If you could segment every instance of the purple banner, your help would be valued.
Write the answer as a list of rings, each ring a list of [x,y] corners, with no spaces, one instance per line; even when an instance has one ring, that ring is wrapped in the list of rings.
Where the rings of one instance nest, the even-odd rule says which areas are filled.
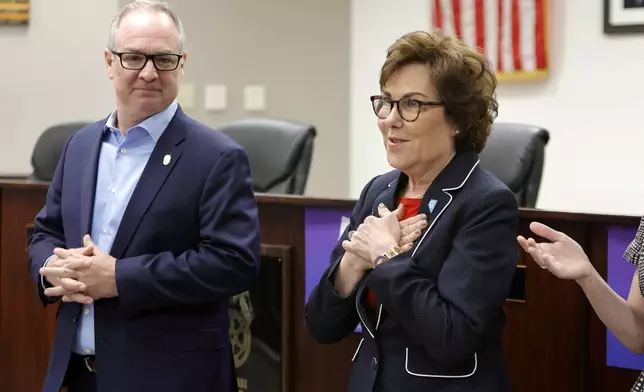
[[[341,234],[348,223],[351,216],[351,210],[345,210],[322,208],[307,208],[305,212],[305,302],[307,302],[311,291],[318,283],[323,273],[330,264],[330,259],[331,253],[336,245]]]
[[[330,264],[331,260],[331,253],[336,245],[340,236],[348,224],[352,211],[349,209],[307,208],[305,212],[305,303],[306,303],[312,290],[319,282],[324,272]]]
[[[628,296],[632,280],[635,270],[635,266],[631,264],[623,258],[623,253],[636,234],[637,227],[612,227],[608,229],[607,282],[612,289],[625,300]],[[635,354],[628,350],[607,328],[606,361],[606,365],[614,367],[630,369],[641,371],[644,367],[644,356]]]

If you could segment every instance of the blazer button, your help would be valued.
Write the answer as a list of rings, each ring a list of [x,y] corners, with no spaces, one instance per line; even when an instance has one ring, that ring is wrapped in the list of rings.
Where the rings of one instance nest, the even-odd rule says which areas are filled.
[[[374,357],[373,356],[371,366],[372,370],[376,370],[377,366],[377,359]]]

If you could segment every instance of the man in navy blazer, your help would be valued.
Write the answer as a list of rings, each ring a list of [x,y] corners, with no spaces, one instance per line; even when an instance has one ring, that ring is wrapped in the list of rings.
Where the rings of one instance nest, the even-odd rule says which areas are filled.
[[[229,138],[185,116],[176,100],[186,58],[182,23],[167,5],[153,1],[138,0],[126,6],[114,19],[105,58],[116,93],[116,110],[107,117],[76,132],[66,143],[43,208],[35,219],[35,229],[29,248],[29,267],[43,305],[59,303],[54,344],[43,391],[54,392],[66,385],[69,392],[99,391],[103,392],[178,391],[204,392],[237,390],[229,338],[228,304],[231,296],[246,291],[257,276],[259,265],[259,228],[248,160],[243,149]]]

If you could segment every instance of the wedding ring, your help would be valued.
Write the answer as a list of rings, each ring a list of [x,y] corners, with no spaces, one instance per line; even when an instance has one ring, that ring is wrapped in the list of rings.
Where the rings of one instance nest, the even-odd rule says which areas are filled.
[[[540,267],[543,269],[547,269],[547,267],[542,265]]]
[[[350,241],[352,237],[355,232],[354,230],[350,231],[348,233],[348,238]]]

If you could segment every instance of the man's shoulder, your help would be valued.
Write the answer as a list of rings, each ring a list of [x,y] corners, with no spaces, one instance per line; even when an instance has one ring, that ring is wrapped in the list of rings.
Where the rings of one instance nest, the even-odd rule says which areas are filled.
[[[69,137],[69,142],[70,146],[77,144],[83,144],[93,140],[101,133],[105,126],[107,118],[103,118],[94,122],[89,123],[76,131]]]
[[[191,144],[191,148],[195,148],[199,150],[205,150],[212,154],[215,153],[225,153],[234,150],[243,150],[243,148],[234,140],[218,130],[196,120],[184,114],[180,118],[185,128],[186,132],[186,141]]]

